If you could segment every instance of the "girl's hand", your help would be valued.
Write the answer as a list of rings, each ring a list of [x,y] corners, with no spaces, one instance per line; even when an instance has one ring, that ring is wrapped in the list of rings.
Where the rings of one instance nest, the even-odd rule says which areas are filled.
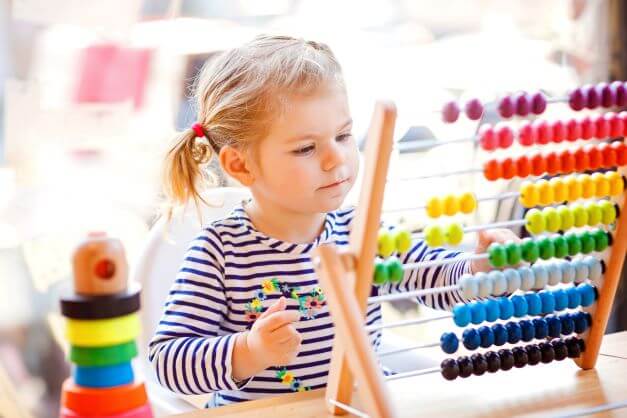
[[[499,243],[503,243],[510,241],[519,242],[520,238],[514,234],[511,230],[507,229],[490,229],[492,230],[478,231],[478,240],[475,252],[477,254],[481,254],[487,252],[487,248],[494,242]],[[486,258],[481,260],[473,260],[471,263],[471,271],[473,274],[479,272],[486,272],[494,269]]]

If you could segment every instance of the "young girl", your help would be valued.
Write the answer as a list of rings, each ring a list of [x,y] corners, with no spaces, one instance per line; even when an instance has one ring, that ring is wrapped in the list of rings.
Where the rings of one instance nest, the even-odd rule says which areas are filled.
[[[161,384],[181,394],[214,393],[210,407],[284,393],[325,387],[335,331],[309,256],[316,246],[332,242],[346,246],[354,209],[339,209],[358,175],[358,149],[351,131],[352,123],[340,66],[330,49],[324,44],[287,37],[262,36],[243,46],[224,53],[202,72],[198,86],[198,123],[180,135],[166,157],[164,190],[174,206],[201,200],[200,192],[206,181],[206,163],[216,155],[223,170],[251,191],[252,199],[235,208],[229,216],[206,226],[191,244],[167,300],[163,316],[149,347],[149,356]],[[408,272],[400,283],[373,288],[372,295],[454,284],[462,274],[489,269],[485,262],[460,262]],[[420,240],[406,253],[398,255],[403,263],[454,257],[460,253],[428,247]],[[438,309],[449,309],[463,298],[458,292],[425,297],[421,302]],[[491,242],[516,238],[510,231],[493,231],[480,235],[477,251],[482,253]],[[366,325],[381,323],[381,307],[373,304],[367,311]],[[371,332],[372,343],[378,349],[381,333]]]

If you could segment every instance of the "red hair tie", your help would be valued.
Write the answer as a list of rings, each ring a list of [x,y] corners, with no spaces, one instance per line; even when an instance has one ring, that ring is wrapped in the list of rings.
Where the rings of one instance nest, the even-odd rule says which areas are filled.
[[[195,133],[196,137],[205,137],[205,134],[202,126],[198,123],[194,123],[191,127],[191,128]]]

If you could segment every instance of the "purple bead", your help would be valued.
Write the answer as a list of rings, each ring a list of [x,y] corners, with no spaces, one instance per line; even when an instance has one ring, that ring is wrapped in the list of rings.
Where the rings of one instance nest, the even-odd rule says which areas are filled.
[[[589,84],[582,87],[582,92],[585,98],[586,104],[587,109],[595,109],[600,106],[600,96],[595,86]]]
[[[600,97],[601,106],[605,108],[609,108],[614,106],[616,100],[615,93],[608,83],[604,82],[597,84],[596,88],[598,93]]]
[[[530,98],[526,93],[522,92],[516,95],[515,98],[516,110],[516,114],[523,117],[527,116],[530,112],[531,108]]]
[[[531,97],[531,110],[534,114],[538,115],[543,113],[546,109],[547,104],[546,99],[543,93],[539,92],[535,92]]]
[[[501,117],[508,118],[512,117],[515,113],[515,105],[514,101],[511,96],[505,96],[499,101],[498,111]]]
[[[618,106],[625,106],[627,103],[627,91],[625,85],[622,81],[615,81],[610,84],[610,88],[614,91],[615,99],[615,104]]]
[[[581,89],[582,88],[576,88],[569,93],[569,105],[573,110],[578,111],[582,110],[585,107],[586,99]]]
[[[458,104],[454,101],[450,101],[443,106],[442,111],[442,118],[445,123],[454,123],[458,118],[460,114],[460,109]]]
[[[478,99],[474,98],[465,103],[465,113],[468,118],[472,120],[476,120],[480,119],[483,113],[483,106]]]

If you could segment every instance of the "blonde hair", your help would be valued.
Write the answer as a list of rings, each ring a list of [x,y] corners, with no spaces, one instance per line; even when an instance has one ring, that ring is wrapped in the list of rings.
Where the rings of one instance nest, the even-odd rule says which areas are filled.
[[[207,204],[201,195],[204,188],[215,185],[215,178],[206,167],[211,158],[226,144],[245,150],[266,136],[273,120],[280,112],[285,93],[309,94],[327,83],[343,86],[341,67],[329,47],[325,44],[284,36],[260,36],[242,46],[226,51],[213,60],[207,61],[198,77],[194,94],[197,102],[197,122],[204,132],[205,137],[197,137],[195,131],[190,127],[176,136],[166,155],[163,168],[163,189],[166,199],[166,211],[169,220],[174,208],[184,206],[192,199],[197,209],[200,214],[200,202]]]

